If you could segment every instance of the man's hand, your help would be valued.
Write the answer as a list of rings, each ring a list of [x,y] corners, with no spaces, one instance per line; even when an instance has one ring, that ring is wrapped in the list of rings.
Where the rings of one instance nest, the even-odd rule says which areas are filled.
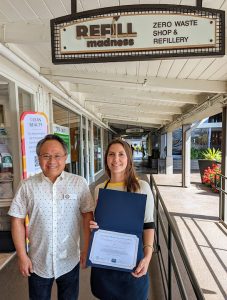
[[[12,225],[11,227],[12,231],[12,235],[18,258],[18,264],[20,273],[25,277],[31,276],[30,275],[30,273],[33,273],[32,263],[26,252],[25,247],[25,219],[22,218],[12,217]]]
[[[30,273],[33,273],[33,269],[31,260],[30,259],[27,255],[25,255],[23,256],[18,258],[18,262],[19,268],[20,273],[25,277],[27,277],[31,275]]]

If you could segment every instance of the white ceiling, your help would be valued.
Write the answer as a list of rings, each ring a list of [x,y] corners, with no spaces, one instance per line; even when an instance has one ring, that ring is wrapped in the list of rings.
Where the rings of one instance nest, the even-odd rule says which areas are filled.
[[[71,13],[71,0],[0,0],[0,41],[25,60],[43,75],[55,84],[68,91],[80,104],[103,120],[118,127],[122,124],[141,126],[148,128],[159,128],[175,120],[180,115],[189,111],[215,94],[227,94],[227,54],[223,57],[209,58],[172,59],[129,62],[68,65],[53,65],[51,57],[50,31],[49,24],[50,19],[69,14]],[[196,0],[170,0],[166,1],[138,0],[77,0],[77,11],[81,11],[103,7],[136,4],[163,4],[186,5],[196,5]],[[227,10],[227,0],[203,0],[203,6],[216,9]]]

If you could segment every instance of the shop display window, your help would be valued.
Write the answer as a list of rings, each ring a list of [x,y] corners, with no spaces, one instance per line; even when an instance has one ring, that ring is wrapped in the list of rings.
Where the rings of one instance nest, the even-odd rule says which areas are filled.
[[[10,149],[9,148],[9,136],[6,128],[5,127],[5,118],[4,105],[0,105],[0,199],[11,199],[13,196],[13,161]]]
[[[94,125],[93,127],[94,139],[94,172],[96,173],[102,169],[102,155],[101,138],[101,128],[98,127]]]
[[[70,146],[69,153],[69,160],[67,164],[65,170],[68,172],[72,172],[70,173],[81,175],[81,162],[80,139],[80,138],[81,116],[60,105],[56,103],[53,103],[53,118],[54,124],[67,128],[69,133]]]
[[[20,88],[18,88],[18,92],[19,108],[19,116],[21,116],[23,112],[33,111],[34,109],[33,104],[34,106],[33,98],[31,94],[24,90]]]
[[[92,133],[91,129],[92,127],[91,122],[92,121],[88,120],[88,146],[89,162],[89,171],[90,181],[92,181],[92,173],[93,167],[92,152]]]

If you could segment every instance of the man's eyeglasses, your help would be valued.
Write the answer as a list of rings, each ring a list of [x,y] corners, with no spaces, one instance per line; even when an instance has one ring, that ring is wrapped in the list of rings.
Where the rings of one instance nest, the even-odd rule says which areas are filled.
[[[60,161],[62,159],[66,156],[66,154],[62,155],[59,154],[58,156],[58,154],[54,155],[45,154],[42,154],[38,156],[41,157],[43,160],[48,161],[52,159],[57,160],[55,161]]]

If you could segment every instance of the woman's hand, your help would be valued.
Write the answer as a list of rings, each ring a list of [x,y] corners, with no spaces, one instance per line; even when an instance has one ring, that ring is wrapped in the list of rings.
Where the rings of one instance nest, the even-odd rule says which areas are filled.
[[[143,231],[143,245],[144,243],[143,249],[144,253],[144,257],[139,263],[134,272],[132,272],[132,274],[133,276],[138,278],[146,274],[149,266],[150,261],[152,257],[153,252],[154,234],[154,229],[147,229]]]
[[[130,273],[135,277],[137,278],[141,277],[146,274],[149,266],[150,261],[150,257],[146,257],[146,255],[139,263],[137,267],[134,272]]]
[[[98,222],[92,221],[89,222],[90,228],[91,230],[96,229],[100,228],[99,227],[97,223]]]

